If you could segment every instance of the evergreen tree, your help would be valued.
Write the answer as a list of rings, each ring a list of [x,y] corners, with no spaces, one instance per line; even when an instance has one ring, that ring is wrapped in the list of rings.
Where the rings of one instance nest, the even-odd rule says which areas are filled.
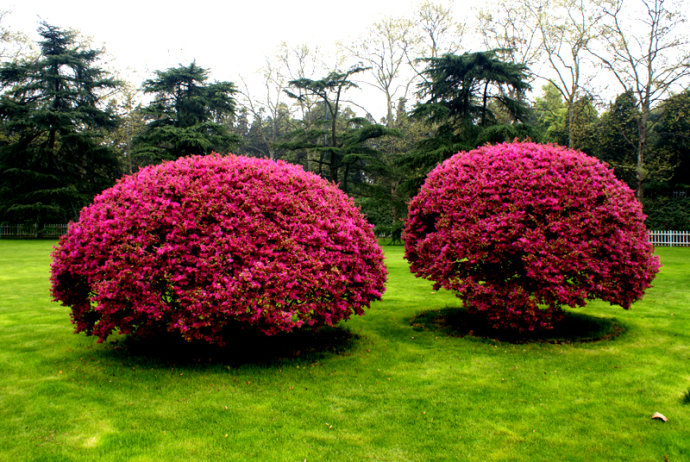
[[[519,95],[529,88],[525,66],[501,60],[498,56],[500,49],[459,55],[447,54],[441,57],[424,59],[429,64],[424,72],[426,79],[420,86],[419,94],[423,100],[412,111],[413,117],[430,125],[434,130],[433,135],[421,141],[413,152],[401,158],[402,163],[411,173],[406,186],[415,192],[427,174],[435,165],[461,150],[470,150],[482,144],[506,141],[516,138],[534,137],[534,130],[523,123],[529,115],[529,109],[521,100],[510,95]],[[508,114],[512,122],[503,124],[497,114],[499,108],[503,115]]]
[[[118,120],[112,111],[100,107],[105,92],[120,85],[96,64],[101,51],[84,48],[77,43],[76,33],[44,23],[40,27],[40,55],[34,59],[5,63],[0,68],[0,85],[3,91],[0,97],[0,119],[6,136],[0,145],[0,221],[36,223],[63,222],[76,217],[81,207],[90,201],[94,195],[111,185],[120,172],[116,152],[103,141],[106,133],[117,126]]]
[[[368,169],[367,174],[368,181],[360,184],[357,193],[356,200],[366,215],[370,223],[374,224],[376,236],[391,238],[399,242],[407,214],[407,204],[411,198],[404,186],[406,180],[410,173],[408,169],[401,166],[399,162],[400,157],[405,155],[414,149],[421,139],[429,135],[427,128],[422,122],[410,118],[406,112],[405,107],[406,101],[401,98],[398,103],[392,124],[392,128],[396,131],[393,135],[386,135],[369,142],[377,152],[375,168]]]
[[[613,166],[616,177],[624,181],[633,189],[636,185],[636,152],[639,140],[638,123],[640,115],[635,97],[632,92],[626,92],[617,96],[614,102],[610,105],[609,110],[602,115],[599,123],[597,149],[596,156]]]
[[[690,196],[690,88],[668,98],[661,103],[654,114],[657,119],[651,139],[653,157],[667,159],[674,169],[668,185],[674,191],[686,191],[686,195]]]
[[[208,83],[208,71],[193,62],[189,65],[156,72],[156,78],[148,80],[143,84],[143,92],[154,95],[154,99],[144,110],[147,123],[142,133],[133,140],[133,157],[140,166],[193,154],[208,154],[212,152],[226,153],[237,144],[239,138],[230,131],[230,119],[235,110],[234,95],[236,91],[234,84],[230,82]]]
[[[299,92],[286,91],[289,96],[299,101],[309,98],[316,98],[318,103],[314,104],[311,111],[306,114],[303,126],[289,134],[287,142],[282,143],[280,147],[297,153],[305,151],[316,154],[307,163],[316,165],[315,172],[340,185],[345,192],[351,192],[365,180],[364,171],[377,168],[379,152],[372,148],[368,141],[394,132],[384,126],[370,122],[367,118],[355,117],[350,108],[343,109],[342,99],[346,90],[358,87],[351,79],[351,75],[367,70],[361,67],[354,67],[344,72],[334,71],[322,79],[316,80],[305,78],[290,81],[290,88]]]

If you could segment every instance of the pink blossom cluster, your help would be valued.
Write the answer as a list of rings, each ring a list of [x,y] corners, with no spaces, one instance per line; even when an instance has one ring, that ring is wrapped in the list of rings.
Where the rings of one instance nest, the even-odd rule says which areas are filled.
[[[145,168],[120,180],[116,185],[96,197],[93,204],[83,209],[77,222],[71,223],[52,255],[52,296],[71,309],[76,331],[98,336],[101,342],[115,331],[142,336],[166,331],[179,334],[185,338],[221,344],[228,327],[253,327],[268,335],[308,326],[314,328],[347,319],[352,313],[359,314],[384,292],[386,276],[383,257],[372,230],[352,201],[334,185],[294,165],[262,159],[217,155],[195,156]]]
[[[470,311],[484,313],[495,327],[520,331],[549,328],[563,316],[562,306],[584,306],[589,299],[601,299],[628,309],[634,301],[639,300],[659,269],[659,260],[649,242],[641,206],[631,189],[614,177],[612,170],[596,159],[574,150],[552,145],[514,142],[482,147],[471,151],[458,153],[434,169],[409,207],[409,216],[403,236],[412,273],[435,282],[435,290],[442,287],[456,292]]]

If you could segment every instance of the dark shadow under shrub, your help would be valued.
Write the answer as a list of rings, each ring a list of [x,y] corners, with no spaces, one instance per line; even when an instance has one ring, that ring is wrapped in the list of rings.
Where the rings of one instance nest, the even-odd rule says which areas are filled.
[[[191,367],[221,365],[236,367],[247,364],[262,365],[269,365],[287,360],[297,360],[311,362],[332,354],[345,354],[353,348],[360,337],[341,327],[324,327],[317,331],[303,330],[267,336],[257,330],[227,330],[225,337],[226,344],[222,347],[198,341],[187,342],[178,336],[164,335],[143,338],[131,337],[122,337],[109,343],[112,347],[107,349],[105,354],[118,357],[128,362],[143,363],[150,365]]]
[[[690,388],[689,388],[682,397],[681,400],[681,402],[685,405],[690,405]]]
[[[566,312],[562,321],[554,325],[553,329],[538,330],[522,332],[506,329],[499,330],[492,328],[490,322],[482,315],[469,313],[465,308],[446,308],[438,310],[432,310],[419,313],[410,321],[413,328],[440,332],[450,336],[460,337],[469,336],[495,340],[511,343],[575,343],[600,341],[613,339],[624,333],[626,329],[616,319],[608,318],[602,318],[578,313]]]

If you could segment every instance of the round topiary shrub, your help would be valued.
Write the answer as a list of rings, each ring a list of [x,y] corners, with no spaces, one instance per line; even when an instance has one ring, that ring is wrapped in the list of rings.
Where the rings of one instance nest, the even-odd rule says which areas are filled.
[[[596,159],[577,151],[557,146],[515,142],[483,147],[467,152],[458,153],[435,168],[428,176],[418,195],[410,202],[408,219],[403,237],[412,273],[435,282],[435,289],[442,287],[455,292],[470,312],[485,314],[495,328],[521,331],[552,327],[563,315],[562,306],[585,306],[586,300],[598,298],[628,309],[634,301],[640,299],[659,269],[659,261],[650,245],[641,207],[630,188],[614,177],[612,170]]]
[[[52,254],[52,296],[71,309],[76,331],[98,336],[101,342],[115,331],[142,336],[157,333],[178,333],[186,339],[224,344],[224,333],[236,328],[254,328],[268,335],[307,326],[315,328],[347,319],[352,313],[359,314],[384,292],[386,276],[382,252],[371,229],[350,199],[334,185],[294,165],[255,158],[213,155],[189,157],[147,168],[121,179],[116,185],[95,198],[93,204],[83,209],[77,222],[71,224]]]

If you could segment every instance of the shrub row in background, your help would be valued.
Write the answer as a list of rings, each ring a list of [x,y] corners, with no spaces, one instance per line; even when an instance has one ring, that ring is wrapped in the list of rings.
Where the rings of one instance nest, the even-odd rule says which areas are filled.
[[[658,197],[654,198],[645,198],[643,202],[644,204],[644,212],[647,216],[645,223],[648,229],[659,230],[690,230],[690,197],[681,197],[677,198],[665,197]]]

